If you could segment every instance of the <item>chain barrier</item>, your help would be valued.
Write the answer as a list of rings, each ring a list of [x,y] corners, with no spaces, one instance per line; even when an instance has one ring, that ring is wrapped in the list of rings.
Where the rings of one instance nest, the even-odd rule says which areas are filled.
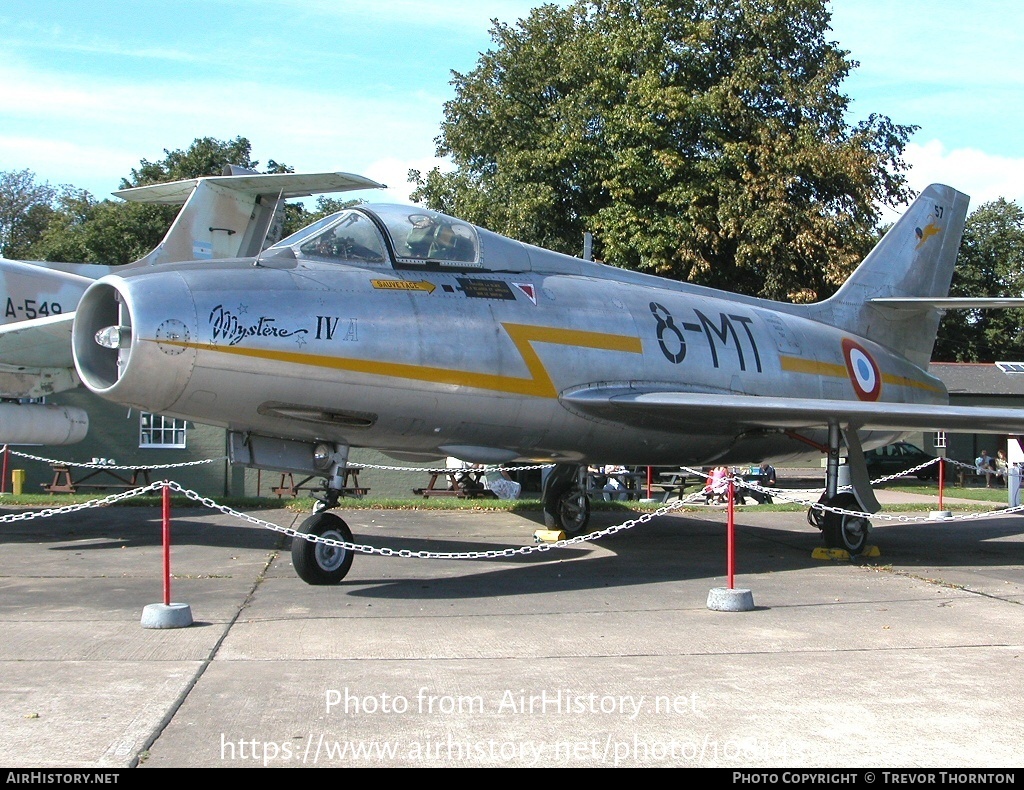
[[[946,463],[952,464],[961,468],[973,470],[977,469],[977,465],[963,462],[950,458],[946,458]]]
[[[178,468],[206,464],[228,460],[226,455],[202,460],[160,465],[121,465],[101,463],[64,461],[42,457],[14,450],[5,445],[0,451],[8,451],[13,455],[27,459],[54,465],[96,469],[123,470],[154,470]],[[439,468],[396,466],[356,463],[351,463],[348,468],[357,470],[372,469],[387,471],[427,473],[444,473],[461,471],[462,467],[447,467]],[[474,467],[465,467],[465,469],[485,473],[503,471],[507,472],[536,470],[555,467],[554,463],[512,466],[494,465]]]
[[[125,471],[130,470],[156,470],[178,468],[201,465],[223,461],[229,459],[226,455],[208,459],[170,464],[137,466],[133,465],[122,465],[99,463],[63,461],[38,456],[14,450],[5,445],[0,451],[7,451],[16,456],[53,465],[94,469],[117,470]]]
[[[977,520],[1024,512],[1024,505],[1009,507],[981,512],[957,514],[946,517],[916,516],[901,514],[869,513],[831,506],[796,496],[797,491],[790,489],[767,488],[733,477],[736,486],[761,492],[789,503],[799,504],[820,512],[826,512],[869,519],[902,523],[943,522]]]
[[[495,465],[483,466],[453,467],[434,468],[426,467],[409,467],[356,463],[351,463],[346,468],[362,470],[371,469],[386,471],[409,472],[425,473],[429,474],[454,473],[462,471],[470,471],[487,473],[492,472],[505,472],[538,470],[555,467],[554,463],[512,466]]]
[[[239,520],[286,535],[294,539],[302,539],[358,553],[407,558],[459,560],[466,559],[489,559],[529,555],[600,539],[636,527],[698,501],[706,496],[703,489],[636,518],[603,529],[554,542],[494,550],[465,552],[443,552],[400,550],[315,536],[241,512],[182,486],[174,481],[161,481],[83,503],[0,516],[0,524],[62,515],[92,508],[102,507],[161,490],[166,487],[203,506]],[[749,489],[817,510],[841,515],[908,523],[934,522],[940,520],[921,516],[872,514],[836,507],[798,498],[795,490],[763,487],[734,476],[730,480],[738,490]],[[956,520],[976,520],[1023,512],[1023,505],[992,511],[964,514],[941,519],[944,523]],[[697,471],[683,467],[689,474]]]
[[[108,505],[160,490],[166,487],[203,506],[239,520],[292,537],[360,553],[407,558],[460,560],[465,559],[488,559],[528,555],[595,540],[630,529],[667,514],[695,501],[698,495],[692,495],[625,522],[586,534],[576,536],[555,542],[494,550],[466,552],[445,552],[415,551],[373,546],[311,535],[289,527],[285,527],[236,510],[184,487],[174,481],[161,481],[152,484],[87,502],[60,507],[0,516],[0,524],[55,516]]]
[[[636,527],[691,503],[699,495],[692,495],[630,520],[588,534],[575,536],[555,542],[496,550],[465,552],[442,552],[399,550],[383,547],[378,547],[316,536],[288,527],[284,527],[235,510],[184,488],[174,482],[166,483],[171,489],[204,506],[230,516],[292,537],[364,554],[373,554],[406,558],[459,560],[466,559],[488,559],[528,555],[585,542],[589,542]]]
[[[5,523],[42,518],[65,514],[96,507],[101,507],[143,495],[150,492],[160,490],[166,483],[161,481],[124,492],[109,495],[100,499],[54,508],[44,508],[38,511],[27,511],[20,513],[0,516],[0,523]]]

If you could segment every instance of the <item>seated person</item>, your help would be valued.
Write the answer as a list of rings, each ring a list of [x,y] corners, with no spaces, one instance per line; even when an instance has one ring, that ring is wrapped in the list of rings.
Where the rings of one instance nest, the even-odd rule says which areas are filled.
[[[429,257],[431,248],[438,225],[434,219],[424,214],[414,214],[409,218],[413,228],[408,235],[406,243],[413,257],[422,258]]]
[[[759,468],[759,477],[755,483],[761,487],[773,487],[777,485],[776,470],[769,463],[763,462]],[[750,489],[748,494],[760,504],[773,504],[773,499],[769,493],[754,489]]]
[[[1005,453],[1001,450],[999,450],[995,459],[994,460],[994,473],[996,477],[1000,479],[1005,483],[1008,472],[1008,465]]]
[[[606,500],[613,500],[624,501],[629,499],[629,493],[625,475],[629,473],[626,467],[618,465],[607,465],[601,468],[601,473],[607,478],[603,488],[603,498]]]
[[[976,474],[980,476],[984,476],[986,480],[986,487],[991,487],[991,478],[995,471],[995,465],[992,458],[987,454],[987,450],[982,450],[980,455],[975,460]]]
[[[474,492],[484,490],[484,485],[480,480],[481,475],[476,470],[478,465],[453,457],[449,457],[445,460],[448,471],[448,489],[468,492]]]
[[[493,492],[499,499],[506,500],[514,500],[518,499],[522,488],[521,484],[513,480],[507,471],[500,469],[495,472],[489,472],[485,477],[485,488]]]
[[[704,491],[705,501],[709,504],[715,502],[720,504],[725,502],[728,496],[729,472],[725,466],[718,466],[712,470],[707,479]]]

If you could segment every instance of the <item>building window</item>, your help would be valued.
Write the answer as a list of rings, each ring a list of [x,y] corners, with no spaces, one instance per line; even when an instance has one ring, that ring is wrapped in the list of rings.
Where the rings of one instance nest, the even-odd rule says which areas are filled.
[[[947,447],[946,434],[943,430],[935,433],[934,443],[934,447],[938,449],[945,448]]]
[[[150,413],[142,412],[140,416],[140,437],[139,444],[140,448],[186,448],[186,420],[178,419]]]

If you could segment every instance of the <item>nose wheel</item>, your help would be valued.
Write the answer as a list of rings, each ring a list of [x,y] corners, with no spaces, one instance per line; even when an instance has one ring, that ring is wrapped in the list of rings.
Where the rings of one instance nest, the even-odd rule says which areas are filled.
[[[296,573],[302,580],[311,585],[333,585],[341,581],[350,570],[354,557],[352,550],[319,542],[314,542],[296,535],[292,543],[292,560]],[[353,535],[346,523],[339,517],[331,513],[316,513],[304,520],[300,526],[299,531],[313,536],[322,537],[348,543],[353,543]]]

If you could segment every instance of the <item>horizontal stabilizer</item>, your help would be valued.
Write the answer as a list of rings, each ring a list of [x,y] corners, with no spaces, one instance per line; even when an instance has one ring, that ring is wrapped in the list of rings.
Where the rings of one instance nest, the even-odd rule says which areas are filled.
[[[382,188],[386,186],[359,175],[341,172],[327,172],[310,174],[283,173],[271,174],[211,176],[143,186],[115,191],[114,195],[127,201],[133,202],[178,205],[185,204],[199,181],[248,194],[270,194],[277,196],[279,192],[283,198],[307,197],[313,194]]]

